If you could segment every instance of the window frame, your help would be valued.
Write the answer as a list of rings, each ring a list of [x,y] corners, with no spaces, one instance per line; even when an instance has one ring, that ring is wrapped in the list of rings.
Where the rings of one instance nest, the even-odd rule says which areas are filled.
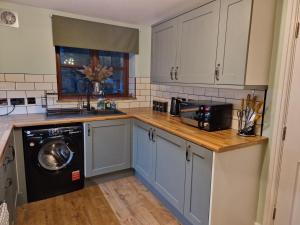
[[[79,98],[83,98],[87,96],[85,95],[73,94],[66,94],[62,93],[62,84],[61,80],[62,80],[61,72],[61,68],[82,68],[82,67],[75,65],[62,65],[61,63],[60,50],[61,46],[55,46],[56,64],[57,85],[57,88],[58,100],[78,100]],[[106,97],[111,98],[127,98],[132,96],[129,96],[129,53],[122,53],[124,54],[123,61],[124,65],[123,68],[117,68],[122,70],[124,74],[123,78],[124,88],[124,93],[122,94],[110,94],[106,95]],[[97,50],[87,49],[90,53],[90,58],[93,57],[98,57],[99,59],[99,52],[102,50]],[[91,98],[93,99],[97,99],[97,96],[93,96],[92,94]]]

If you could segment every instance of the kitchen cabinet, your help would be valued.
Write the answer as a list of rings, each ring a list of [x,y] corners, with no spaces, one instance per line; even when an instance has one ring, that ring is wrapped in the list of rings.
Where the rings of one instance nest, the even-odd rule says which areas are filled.
[[[152,30],[152,44],[153,42],[152,49],[152,80],[156,82],[170,82],[175,80],[176,55],[177,47],[177,19],[174,19],[157,26]]]
[[[153,129],[152,127],[146,124],[139,122],[135,121],[133,130],[134,154],[134,167],[137,172],[145,179],[149,182],[153,182],[154,180],[154,174],[155,147],[155,143],[152,139]]]
[[[216,84],[222,84],[243,85],[245,77],[247,61],[248,45],[250,26],[251,14],[252,0],[227,0],[221,1],[220,22],[219,29],[217,63],[217,67],[218,73],[216,77]]]
[[[181,212],[183,213],[184,201],[184,197],[185,167],[185,156],[186,154],[185,141],[182,139],[159,129],[154,129],[154,140],[156,144],[155,178],[154,185],[157,190],[166,198],[168,202]]]
[[[194,225],[205,225],[209,224],[210,195],[211,191],[212,162],[213,154],[212,152],[206,149],[189,142],[187,144],[186,176],[185,183],[185,199],[184,214],[187,219]]]
[[[231,224],[246,225],[255,224],[258,196],[260,171],[264,145],[260,144],[252,146],[247,146],[237,150],[220,153],[213,152],[174,135],[163,130],[139,121],[133,121],[133,140],[134,152],[133,156],[134,160],[133,166],[138,176],[157,195],[183,224],[202,225],[226,225]]]
[[[125,120],[112,120],[89,122],[84,124],[85,157],[85,176],[88,177],[99,175],[116,171],[124,169],[130,168],[131,164],[131,135],[130,120],[123,119]]]
[[[16,164],[15,161],[15,151],[14,146],[13,135],[11,134],[7,142],[4,152],[3,160],[0,169],[0,185],[1,183],[0,193],[1,201],[7,202],[7,206],[9,214],[9,223],[13,225],[16,218],[17,193],[18,195],[17,184]]]
[[[178,18],[178,51],[176,68],[178,69],[178,75],[174,78],[179,80],[182,83],[192,84],[197,83],[210,84],[214,84],[214,75],[216,59],[216,52],[218,41],[218,31],[219,17],[220,1],[214,1],[188,13],[184,14]]]
[[[215,0],[210,2],[204,1],[198,8],[182,14],[168,21],[152,26],[152,70],[151,72],[152,82],[159,83],[179,83],[186,86],[223,87],[243,89],[250,88],[265,89],[268,84],[269,69],[271,61],[276,1],[270,0],[263,1],[257,0]],[[158,38],[158,30],[162,32],[160,38]],[[169,29],[164,30],[167,26]]]

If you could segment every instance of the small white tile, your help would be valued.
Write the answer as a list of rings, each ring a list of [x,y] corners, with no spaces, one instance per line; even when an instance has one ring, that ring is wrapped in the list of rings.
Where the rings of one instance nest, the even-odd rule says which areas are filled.
[[[25,83],[16,83],[16,90],[34,90],[34,83],[27,83],[23,82]]]
[[[219,90],[216,88],[206,88],[205,91],[205,96],[216,97],[220,96],[219,95]]]
[[[32,90],[34,91],[29,90],[31,91],[26,91],[26,96],[29,97],[40,97],[44,96],[44,91],[38,91]]]
[[[188,95],[188,100],[198,100],[198,96],[196,95]]]
[[[25,75],[23,74],[5,74],[5,81],[10,82],[24,82],[25,80]]]
[[[206,100],[211,101],[211,97],[207,96],[199,96],[198,99],[201,100]]]
[[[0,82],[0,90],[15,90],[16,86],[17,85],[13,82]]]
[[[139,105],[139,107],[150,107],[150,102],[140,102]]]
[[[11,114],[12,115],[23,114],[27,114],[27,107],[25,106],[16,106],[14,110]],[[8,108],[8,113],[11,109],[11,106],[9,107]]]
[[[5,91],[0,91],[0,98],[7,98],[7,92]]]
[[[44,82],[55,82],[56,83],[57,82],[57,78],[56,75],[44,75]]]
[[[45,113],[46,111],[46,109],[41,107],[42,106],[27,106],[27,110],[28,114],[37,113]]]
[[[137,101],[146,101],[146,96],[136,96]]]
[[[7,98],[26,98],[26,95],[25,91],[7,91]]]
[[[173,91],[179,93],[184,93],[184,92],[183,89],[184,91],[183,87],[179,86],[174,86]]]
[[[139,102],[131,102],[130,104],[130,108],[138,108],[139,106]]]
[[[226,100],[225,98],[213,97],[212,96],[212,101],[220,102],[224,102],[225,104]]]
[[[148,84],[150,84],[150,78],[141,78],[141,83]]]
[[[29,74],[25,74],[25,82],[44,82],[44,76],[42,75]]]
[[[129,103],[123,102],[118,102],[117,105],[117,107],[121,109],[124,108],[130,108],[129,105]]]
[[[146,96],[150,95],[148,96],[150,96],[151,92],[150,94],[150,90],[139,90],[141,91],[140,94]]]
[[[35,89],[38,90],[52,90],[53,88],[53,87],[52,83],[35,83]]]
[[[192,95],[194,92],[193,88],[191,87],[184,87],[183,93],[184,92],[186,94]]]
[[[197,95],[204,95],[205,93],[205,88],[197,87],[195,87],[194,90],[194,94]]]

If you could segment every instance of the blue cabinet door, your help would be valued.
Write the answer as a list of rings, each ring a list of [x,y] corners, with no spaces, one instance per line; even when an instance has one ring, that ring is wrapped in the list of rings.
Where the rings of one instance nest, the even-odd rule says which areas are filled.
[[[130,120],[123,119],[125,120],[116,120],[98,121],[86,123],[85,122],[84,127],[85,155],[85,176],[90,177],[130,168],[131,164],[131,137]]]
[[[188,142],[187,145],[186,177],[185,192],[185,199],[184,216],[194,225],[208,225],[209,223],[210,200],[211,188],[212,162],[213,157],[213,153],[210,151],[201,147]]]
[[[156,129],[155,134],[156,155],[155,168],[155,181],[154,185],[157,191],[161,193],[168,202],[180,212],[183,213],[184,203],[185,174],[185,141],[178,137],[164,131]]]
[[[150,126],[146,124],[136,121],[134,122],[133,133],[134,131],[133,142],[134,154],[133,158],[134,163],[133,166],[136,171],[145,179],[151,184],[154,179],[154,166],[155,152],[154,147],[155,147],[154,143],[152,139],[152,132],[150,132],[154,129]]]

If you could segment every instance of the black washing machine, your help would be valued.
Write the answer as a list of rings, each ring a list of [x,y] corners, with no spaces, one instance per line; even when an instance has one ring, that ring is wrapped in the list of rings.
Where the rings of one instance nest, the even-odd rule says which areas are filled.
[[[69,125],[44,126],[32,127],[23,129],[23,134],[24,154],[26,178],[27,194],[28,202],[31,202],[44,199],[73,191],[78,190],[84,187],[84,160],[83,129],[82,124],[67,124]]]

